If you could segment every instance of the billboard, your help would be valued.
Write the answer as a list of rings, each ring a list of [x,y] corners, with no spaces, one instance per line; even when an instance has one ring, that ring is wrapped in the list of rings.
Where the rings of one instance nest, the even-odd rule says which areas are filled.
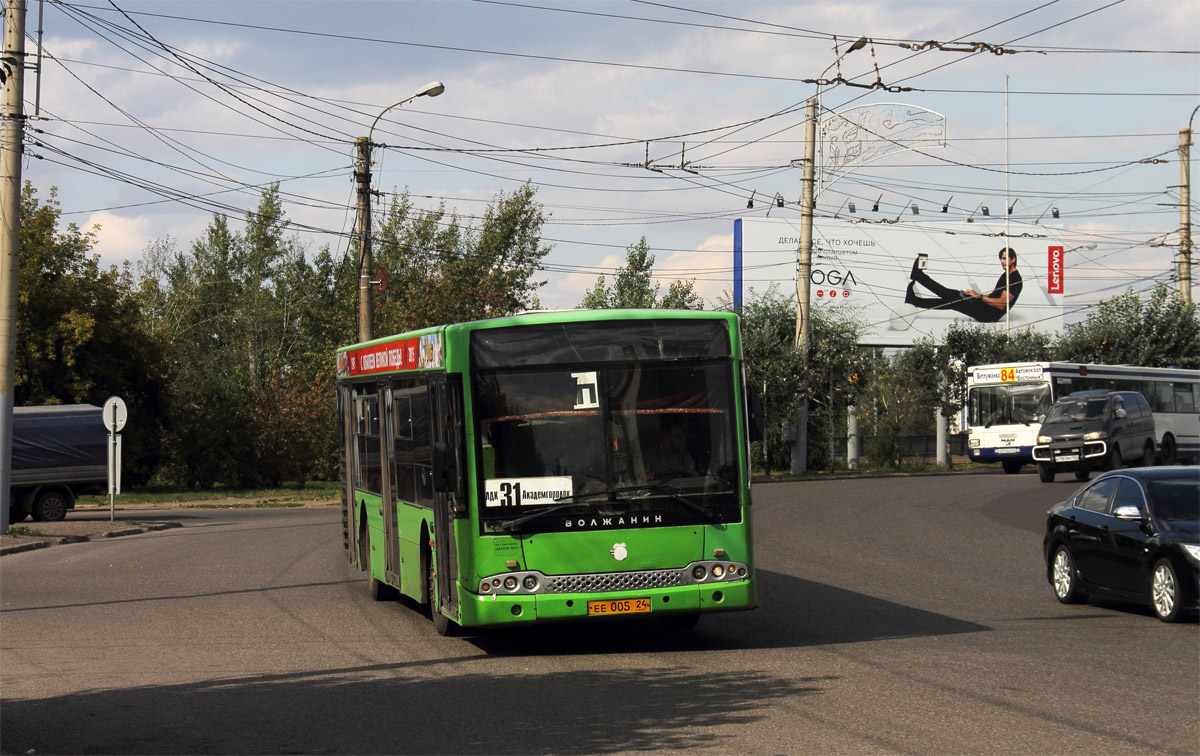
[[[839,305],[852,311],[862,325],[861,344],[905,347],[926,336],[938,341],[950,323],[992,323],[1001,328],[1021,329],[1030,327],[1053,334],[1063,326],[1063,300],[1069,281],[1065,266],[1061,229],[998,220],[986,222],[864,221],[814,218],[810,295],[812,307]],[[737,304],[752,291],[763,292],[774,282],[783,294],[795,293],[800,219],[743,219],[735,222],[735,250],[734,297]],[[1005,248],[1015,251],[1016,265],[1008,266],[999,254]]]

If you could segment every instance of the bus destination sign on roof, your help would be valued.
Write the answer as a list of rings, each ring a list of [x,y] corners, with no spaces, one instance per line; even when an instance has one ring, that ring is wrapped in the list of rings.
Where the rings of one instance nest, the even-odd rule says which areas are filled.
[[[974,372],[974,382],[979,383],[1002,383],[1037,380],[1043,376],[1043,368],[1039,366],[1019,366],[992,368],[981,370],[977,368]]]
[[[434,333],[416,337],[392,339],[381,343],[339,352],[337,356],[337,377],[352,377],[391,372],[442,368],[443,362],[442,333]]]

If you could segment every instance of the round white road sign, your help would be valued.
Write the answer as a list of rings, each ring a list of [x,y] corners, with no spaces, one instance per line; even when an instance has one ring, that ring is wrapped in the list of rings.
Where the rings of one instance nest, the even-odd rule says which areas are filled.
[[[120,432],[126,424],[127,416],[127,410],[124,401],[119,397],[113,396],[106,400],[103,410],[103,421],[105,426],[109,431],[116,432]]]

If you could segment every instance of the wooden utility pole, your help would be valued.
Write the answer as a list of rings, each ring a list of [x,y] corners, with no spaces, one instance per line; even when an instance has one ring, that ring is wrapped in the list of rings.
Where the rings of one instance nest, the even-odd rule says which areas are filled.
[[[11,474],[15,377],[15,346],[18,292],[18,272],[23,143],[23,75],[25,59],[24,47],[26,0],[6,0],[4,20],[4,52],[0,67],[4,74],[3,99],[0,108],[0,214],[3,228],[0,237],[0,533],[7,533],[10,525]]]
[[[1192,302],[1191,287],[1191,254],[1192,244],[1190,224],[1190,161],[1191,129],[1180,130],[1181,182],[1181,219],[1179,263],[1180,292],[1185,302]]]
[[[358,210],[359,263],[358,316],[358,341],[365,342],[373,339],[373,320],[374,310],[372,282],[373,259],[371,241],[370,192],[371,175],[370,171],[371,145],[369,136],[356,139],[357,155],[355,174],[357,185]]]

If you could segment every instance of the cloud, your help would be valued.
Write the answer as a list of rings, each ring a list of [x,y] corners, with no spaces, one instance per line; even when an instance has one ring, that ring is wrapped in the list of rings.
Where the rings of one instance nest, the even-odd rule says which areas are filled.
[[[121,266],[127,262],[135,263],[141,259],[148,245],[155,240],[170,238],[183,241],[184,246],[190,245],[191,240],[201,238],[206,223],[205,219],[192,215],[149,216],[145,215],[131,216],[118,215],[107,211],[100,211],[91,214],[82,226],[85,230],[98,226],[97,240],[92,251],[100,257],[102,267]]]
[[[140,257],[147,244],[153,238],[151,218],[145,216],[135,217],[125,217],[104,211],[100,211],[89,216],[84,228],[100,227],[93,252],[99,254],[101,263],[105,267],[114,265],[120,266],[127,261],[133,261]]]

